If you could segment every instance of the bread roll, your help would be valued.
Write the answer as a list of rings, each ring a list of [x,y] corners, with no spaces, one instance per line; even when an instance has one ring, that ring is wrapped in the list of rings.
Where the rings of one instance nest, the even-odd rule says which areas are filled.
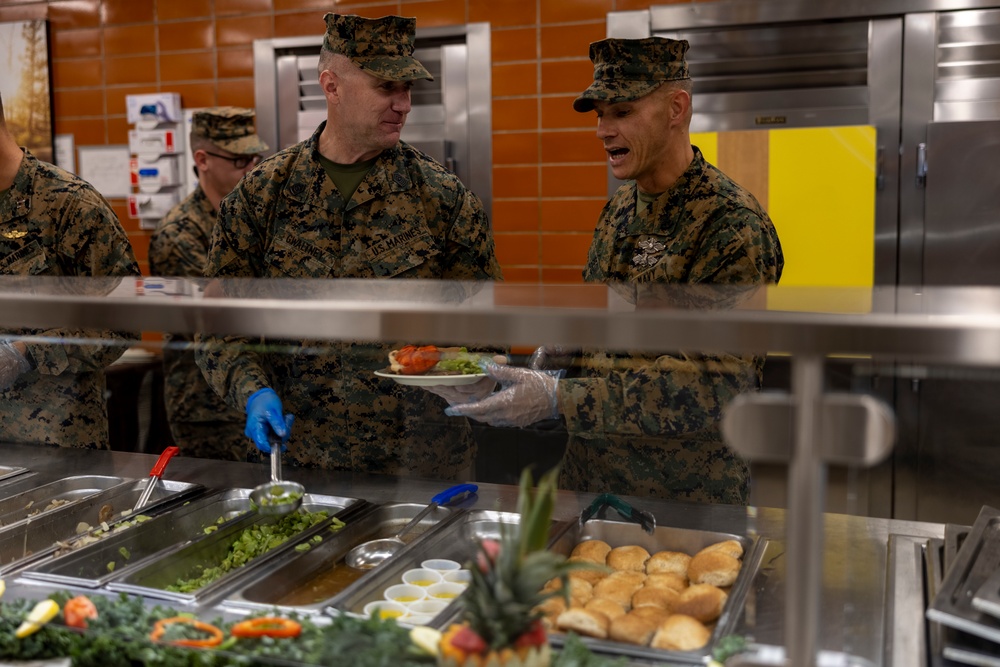
[[[643,646],[647,646],[660,623],[663,619],[657,619],[630,612],[611,621],[608,631],[608,637],[614,640]]]
[[[573,631],[579,634],[602,639],[607,638],[608,634],[609,620],[604,614],[594,611],[581,608],[572,608],[559,615],[557,622],[557,627],[565,631]]]
[[[669,572],[648,574],[645,583],[646,586],[660,588],[668,588],[679,592],[688,587],[688,581],[687,576]]]
[[[589,583],[581,579],[575,579],[571,578],[569,581],[569,596],[572,607],[582,607],[594,596],[593,591],[593,586]]]
[[[703,623],[712,622],[720,616],[727,597],[725,592],[714,586],[707,584],[695,584],[680,593],[673,610],[675,613],[688,615]]]
[[[560,596],[547,599],[535,607],[535,610],[541,612],[543,615],[541,619],[547,629],[552,629],[556,627],[558,616],[567,609],[566,601]]]
[[[711,634],[709,630],[695,618],[681,614],[673,614],[661,623],[652,639],[651,644],[653,648],[669,650],[684,651],[694,650],[702,647],[709,641]]]
[[[606,558],[606,564],[615,570],[628,571],[645,572],[645,564],[651,555],[644,548],[632,545],[613,548],[609,551]]]
[[[612,600],[605,598],[593,598],[583,607],[590,611],[595,611],[604,614],[608,619],[612,621],[620,616],[624,615],[626,611],[623,606]]]
[[[692,557],[685,553],[670,551],[661,551],[652,555],[646,564],[646,570],[647,574],[663,573],[673,573],[685,577],[687,576],[688,566]]]
[[[646,575],[636,572],[622,572],[613,573],[604,578],[593,587],[594,597],[610,599],[620,604],[626,610],[630,608],[632,595],[642,586]]]
[[[628,613],[644,618],[653,620],[658,624],[667,618],[672,613],[667,610],[651,606],[642,606],[632,610]]]
[[[581,579],[593,585],[606,577],[608,573],[602,561],[599,563],[583,557],[577,556],[573,556],[568,559],[568,562],[575,562],[593,565],[594,569],[589,568],[571,571],[568,575],[571,578],[576,578]]]
[[[607,555],[611,550],[611,546],[607,543],[603,541],[594,539],[596,540],[589,540],[578,543],[571,553],[570,558],[577,557],[592,561],[598,563],[605,564]]]
[[[670,612],[676,604],[680,594],[675,590],[668,588],[661,588],[645,586],[634,593],[631,602],[632,608],[634,609],[645,606],[650,606],[659,608]]]
[[[717,543],[715,543],[704,548],[695,555],[707,552],[721,552],[738,559],[743,558],[744,550],[740,542],[733,540],[728,540]]]
[[[688,577],[693,584],[710,584],[714,586],[730,586],[735,582],[741,568],[741,561],[720,550],[715,551],[700,552],[692,559],[688,569]]]
[[[550,592],[554,591],[559,590],[563,583],[561,577],[556,577],[547,581],[543,587],[541,592]]]

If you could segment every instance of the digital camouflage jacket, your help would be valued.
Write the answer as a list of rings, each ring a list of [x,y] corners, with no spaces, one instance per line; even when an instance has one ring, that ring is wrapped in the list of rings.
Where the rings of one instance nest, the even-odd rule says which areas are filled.
[[[559,401],[570,435],[563,473],[565,488],[708,502],[747,503],[749,467],[722,442],[719,424],[721,409],[737,394],[759,388],[765,356],[706,353],[715,351],[683,351],[661,355],[623,351],[599,351],[583,355],[583,378],[560,381]],[[585,281],[630,285],[632,290],[656,283],[759,285],[779,281],[784,260],[774,225],[754,197],[708,162],[696,147],[694,160],[674,186],[655,200],[641,216],[636,216],[637,187],[633,181],[619,187],[600,215],[584,273]]]
[[[109,204],[91,185],[62,169],[38,160],[26,151],[12,186],[0,201],[0,275],[39,276],[139,276],[139,271],[129,240]],[[138,340],[138,334],[92,330],[55,329],[10,331],[3,333],[53,339],[58,342],[26,341],[33,369],[20,376],[9,389],[0,392],[0,441],[39,443],[92,448],[108,448],[105,368],[123,354],[127,341]],[[113,287],[114,281],[98,281],[92,287],[75,282],[65,285],[89,296],[102,295]]]
[[[207,276],[218,277],[494,280],[501,277],[489,223],[480,199],[443,167],[402,141],[382,154],[346,205],[317,158],[321,125],[310,139],[277,153],[250,172],[223,202],[213,237]],[[387,352],[400,345],[321,341],[267,341],[263,352],[243,337],[212,338],[212,349],[198,352],[198,363],[230,405],[244,411],[248,397],[259,388],[271,386],[296,418],[287,456],[297,464],[342,470],[450,478],[472,463],[475,448],[467,420],[443,416],[445,401],[421,389],[402,387],[372,374],[388,366]]]

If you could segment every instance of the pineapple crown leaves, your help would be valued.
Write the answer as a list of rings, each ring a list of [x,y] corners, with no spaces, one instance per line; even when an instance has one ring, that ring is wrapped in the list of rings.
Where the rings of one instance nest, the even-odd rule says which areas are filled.
[[[537,488],[533,488],[531,471],[527,468],[521,474],[518,502],[519,526],[500,524],[500,545],[481,542],[476,565],[470,567],[473,582],[463,598],[471,628],[494,650],[513,645],[518,637],[529,631],[541,613],[534,608],[547,599],[560,595],[568,599],[568,586],[565,576],[569,571],[592,567],[584,563],[568,562],[563,555],[547,550],[557,489],[558,469],[553,469],[540,478]],[[542,591],[547,581],[559,577],[562,585],[554,590]]]

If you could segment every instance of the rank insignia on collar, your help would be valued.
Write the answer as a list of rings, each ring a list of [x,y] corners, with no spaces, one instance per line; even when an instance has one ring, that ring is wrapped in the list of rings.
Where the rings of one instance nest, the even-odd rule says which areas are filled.
[[[27,235],[27,232],[23,230],[14,230],[10,231],[1,232],[3,237],[9,239],[18,239],[22,238]]]
[[[638,247],[641,252],[637,252],[633,257],[633,263],[639,267],[653,267],[659,260],[657,254],[662,252],[666,246],[655,239],[650,238],[638,243]]]

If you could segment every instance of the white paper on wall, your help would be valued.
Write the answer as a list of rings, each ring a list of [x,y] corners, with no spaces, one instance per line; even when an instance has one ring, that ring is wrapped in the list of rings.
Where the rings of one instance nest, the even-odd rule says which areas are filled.
[[[92,185],[106,198],[124,198],[131,194],[130,173],[130,153],[127,145],[119,146],[82,146],[78,148],[79,160],[79,168],[78,175]]]

